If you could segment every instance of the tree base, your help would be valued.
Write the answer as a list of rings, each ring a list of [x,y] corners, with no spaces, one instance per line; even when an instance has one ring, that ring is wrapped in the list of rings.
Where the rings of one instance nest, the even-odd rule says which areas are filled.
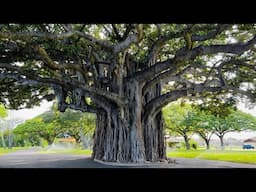
[[[145,166],[147,167],[152,165],[153,166],[158,166],[172,164],[176,164],[176,160],[174,159],[172,159],[168,158],[167,160],[165,159],[160,160],[156,162],[145,161],[138,163],[129,162],[127,163],[113,162],[109,162],[97,159],[94,159],[92,160],[98,163],[111,166],[115,166],[130,167],[136,167],[134,166],[140,167]]]

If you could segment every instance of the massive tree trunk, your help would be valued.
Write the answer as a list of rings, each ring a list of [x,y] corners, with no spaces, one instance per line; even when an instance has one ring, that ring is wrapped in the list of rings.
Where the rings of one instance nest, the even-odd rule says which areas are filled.
[[[166,158],[164,137],[163,132],[163,120],[161,112],[154,117],[145,117],[143,113],[143,104],[139,82],[131,81],[133,82],[127,82],[124,91],[126,98],[128,98],[128,104],[120,108],[115,105],[106,106],[105,110],[99,111],[97,114],[96,129],[94,135],[94,144],[92,157],[99,160],[115,162],[136,162],[136,163],[148,161],[158,161]]]
[[[97,102],[101,104],[102,110],[97,112],[96,129],[94,135],[94,144],[92,157],[99,160],[115,162],[133,162],[138,163],[148,161],[154,162],[166,160],[166,152],[164,138],[163,121],[162,112],[160,111],[156,113],[148,113],[145,110],[145,106],[152,100],[161,94],[161,84],[159,83],[152,87],[144,94],[142,89],[145,84],[135,78],[124,79],[125,74],[130,75],[138,70],[134,64],[130,66],[128,62],[124,68],[124,65],[119,66],[119,71],[112,70],[112,78],[109,84],[109,88],[103,85],[97,85],[103,89],[110,90],[120,96],[125,98],[128,102],[124,105],[118,105],[117,103],[105,100],[102,98],[95,98]],[[104,73],[100,72],[99,74],[102,74],[108,77],[109,73]],[[106,68],[106,70],[111,68],[111,66]]]
[[[164,139],[163,120],[162,111],[160,111],[154,116],[150,113],[147,117],[147,113],[143,113],[146,114],[142,119],[144,119],[143,124],[144,135],[144,139],[146,155],[146,160],[151,161],[156,161],[166,159],[166,148]],[[143,103],[146,104],[151,100],[160,95],[161,95],[161,85],[159,82],[155,87],[151,88],[145,95]]]

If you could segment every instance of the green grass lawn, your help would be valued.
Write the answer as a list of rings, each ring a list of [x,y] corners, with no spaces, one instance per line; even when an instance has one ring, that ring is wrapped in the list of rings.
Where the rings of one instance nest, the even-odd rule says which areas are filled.
[[[22,148],[19,147],[15,147],[11,149],[5,148],[0,148],[0,156],[4,154],[16,151]]]
[[[256,164],[256,151],[237,151],[223,150],[225,151],[217,150],[208,150],[210,151],[204,150],[188,150],[190,151],[184,150],[175,150],[177,151],[168,152],[167,155],[169,157],[173,157],[192,158],[206,159],[213,160],[228,161],[232,162],[247,163],[251,163]]]
[[[235,151],[227,150],[222,151],[220,150],[207,150],[202,149],[198,150],[188,150],[190,151],[184,150],[177,150],[166,153],[168,157],[172,157],[193,158],[204,159],[215,160],[226,161],[244,163],[251,163],[256,164],[256,151],[243,151],[233,150]],[[86,150],[78,148],[68,149],[53,149],[49,148],[51,149],[43,149],[39,152],[41,153],[50,154],[48,153],[69,154],[89,155],[93,152],[90,150]]]

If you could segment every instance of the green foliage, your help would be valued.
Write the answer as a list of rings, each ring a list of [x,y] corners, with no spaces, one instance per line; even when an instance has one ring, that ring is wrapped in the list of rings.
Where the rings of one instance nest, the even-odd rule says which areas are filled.
[[[42,118],[38,117],[28,120],[24,123],[19,125],[14,129],[13,133],[16,135],[21,135],[32,144],[32,146],[36,145],[40,145],[40,138],[45,138],[43,139],[47,140],[48,144],[51,144],[53,141],[56,135],[55,131],[54,133],[54,128],[53,124],[51,124],[43,122]]]
[[[40,141],[40,146],[44,148],[44,147],[48,146],[48,143],[45,139],[41,138]]]
[[[44,113],[32,119],[28,120],[24,123],[17,126],[14,130],[15,137],[19,138],[23,138],[24,142],[16,141],[21,146],[25,146],[29,145],[36,146],[46,146],[46,140],[48,144],[54,143],[54,138],[60,134],[66,133],[75,138],[77,142],[81,142],[81,135],[88,135],[92,136],[95,126],[95,117],[93,114],[85,113],[68,109],[63,113],[58,112],[54,105],[52,110]]]
[[[236,109],[236,101],[233,97],[229,97],[225,96],[221,97],[221,95],[213,95],[209,96],[209,95],[205,98],[201,100],[201,105],[193,105],[193,107],[196,111],[192,117],[193,126],[195,131],[202,137],[205,139],[207,138],[207,134],[214,132],[218,137],[223,138],[226,133],[234,131],[238,131],[251,129],[255,129],[255,124],[256,118],[250,115]],[[212,135],[208,135],[208,139]]]
[[[169,132],[175,132],[179,134],[182,134],[183,131],[187,132],[191,131],[191,128],[189,122],[187,121],[186,120],[192,111],[192,106],[186,103],[180,104],[182,103],[176,102],[178,103],[173,103],[167,106],[163,109],[163,114],[165,121],[166,127]]]
[[[17,148],[7,149],[0,148],[0,156],[4,154],[5,154],[16,151],[17,150],[19,150]]]
[[[42,116],[45,122],[53,124],[55,128],[55,132],[59,134],[60,133],[66,133],[75,138],[77,142],[81,142],[81,136],[84,135],[92,135],[93,132],[95,127],[95,114],[85,113],[68,109],[63,113],[61,113],[57,111],[51,111],[46,113]]]
[[[256,130],[256,117],[251,115],[251,114],[246,113],[238,110],[239,111],[235,111],[229,115],[226,119],[229,123],[228,125],[234,129],[235,130]]]
[[[205,98],[201,98],[201,104],[196,104],[196,109],[203,111],[207,114],[210,114],[215,116],[216,117],[224,118],[234,111],[236,108],[235,103],[236,105],[236,101],[234,98],[230,97],[226,97],[225,95],[207,94],[204,96],[206,96]]]
[[[76,62],[83,63],[90,61],[92,67],[98,59],[108,61],[113,55],[112,49],[107,49],[101,46],[97,43],[106,40],[109,44],[116,45],[126,39],[128,35],[135,34],[138,25],[130,24],[70,24],[68,27],[63,24],[3,24],[0,29],[1,35],[0,51],[3,55],[1,63],[14,64],[17,62],[22,63],[20,70],[8,69],[15,73],[26,72],[32,74],[36,77],[50,78],[56,78],[54,72],[47,68],[42,58],[35,53],[34,44],[44,48],[49,56],[54,62],[59,63],[71,64]],[[242,43],[247,42],[252,38],[256,30],[255,24],[232,24],[223,28],[217,24],[194,24],[190,26],[186,24],[173,24],[144,24],[143,29],[142,38],[140,42],[133,43],[124,50],[129,52],[130,60],[139,65],[137,71],[141,71],[148,67],[146,62],[149,56],[150,50],[160,39],[164,40],[157,49],[159,52],[156,56],[156,61],[164,61],[175,57],[186,47],[185,34],[190,34],[190,36],[206,36],[205,40],[195,40],[189,43],[194,45],[193,48],[197,48],[201,46],[212,45],[227,44],[231,39]],[[42,99],[47,98],[51,100],[55,97],[48,97],[51,88],[44,85],[23,85],[8,77],[0,80],[0,102],[7,104],[16,109],[22,107],[31,107],[39,104]],[[251,70],[248,66],[237,65],[231,62],[223,67],[223,75],[228,83],[239,87],[242,81],[247,82],[252,82],[255,86],[255,70]],[[177,66],[176,74],[182,71],[184,67],[194,63],[206,67],[210,60],[217,61],[215,57],[218,53],[218,49],[215,54],[207,54],[190,59],[186,61],[182,61],[183,65]],[[252,46],[252,49],[236,56],[232,54],[221,54],[221,60],[238,59],[246,57],[249,60],[247,64],[254,63],[255,58],[255,54]],[[183,74],[184,79],[189,81],[200,80],[202,83],[202,79],[208,75],[210,71],[215,72],[209,67],[199,69],[200,73],[191,75]],[[71,36],[58,38],[58,35],[65,33],[69,30],[78,32]],[[25,35],[20,37],[16,34],[42,34],[48,34],[50,38],[44,37],[44,35],[32,35],[28,37]],[[233,78],[228,79],[228,73],[235,74]],[[178,81],[170,88],[177,89]],[[61,77],[69,78],[68,75],[61,73]],[[97,56],[92,54],[92,47]],[[91,70],[86,67],[84,71]],[[216,36],[212,34],[217,32]],[[8,97],[8,102],[5,101]],[[86,57],[90,55],[90,58]]]
[[[0,118],[3,118],[7,116],[7,111],[5,107],[5,106],[0,103]]]

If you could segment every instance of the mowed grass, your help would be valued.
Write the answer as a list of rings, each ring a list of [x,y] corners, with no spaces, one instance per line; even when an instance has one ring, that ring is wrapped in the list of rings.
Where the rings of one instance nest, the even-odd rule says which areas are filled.
[[[4,154],[5,154],[16,151],[20,149],[23,149],[19,147],[15,147],[11,149],[5,148],[0,148],[0,156]]]
[[[84,155],[91,155],[92,151],[92,150],[87,149],[71,148],[72,149],[66,148],[68,149],[43,149],[40,151],[38,152],[46,154],[52,153],[63,154],[69,154]]]
[[[177,151],[168,152],[167,155],[168,157],[172,157],[193,158],[204,159],[213,160],[226,161],[242,163],[249,163],[256,164],[256,151],[239,151],[223,150],[225,151],[217,150],[188,150],[190,151],[184,150],[175,150]],[[48,153],[63,154],[68,154],[87,155],[91,155],[92,151],[93,150],[86,149],[74,148],[72,149],[43,149],[39,152],[41,153],[50,154]]]
[[[190,151],[184,150],[176,150],[178,151],[168,152],[167,155],[169,157],[173,157],[192,158],[206,159],[213,160],[226,161],[242,163],[249,163],[256,164],[256,151],[237,151],[223,150],[225,151],[219,150],[188,150]]]

